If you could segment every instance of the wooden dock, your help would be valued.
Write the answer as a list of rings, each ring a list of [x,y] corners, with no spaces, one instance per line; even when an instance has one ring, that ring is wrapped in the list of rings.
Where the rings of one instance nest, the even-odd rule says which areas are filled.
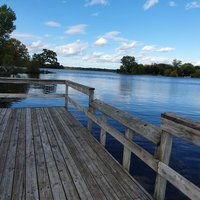
[[[1,158],[0,167],[0,199],[39,199],[48,200],[53,199],[57,200],[72,199],[83,199],[87,200],[92,199],[116,199],[120,200],[125,199],[150,200],[151,198],[131,176],[123,170],[105,150],[71,114],[63,107],[52,107],[50,108],[34,108],[12,109],[0,109],[0,120],[1,124],[0,129],[1,130],[0,137],[0,154]]]
[[[168,181],[188,197],[194,200],[200,200],[200,189],[195,185],[168,166],[170,158],[173,136],[179,137],[195,145],[200,146],[200,127],[199,122],[195,122],[172,113],[165,113],[161,115],[161,126],[157,127],[128,114],[101,101],[94,98],[94,88],[87,87],[70,81],[58,80],[16,79],[0,78],[0,83],[29,84],[39,83],[46,84],[64,84],[66,87],[65,94],[14,94],[4,93],[0,94],[0,98],[15,98],[40,97],[49,98],[60,97],[65,99],[65,106],[61,107],[37,108],[20,108],[16,109],[8,108],[0,108],[0,200],[33,200],[39,200],[53,199],[57,200],[74,199],[81,199],[86,200],[93,199],[126,200],[130,199],[135,200],[151,200],[149,199],[162,200],[165,198],[166,184]],[[145,190],[128,172],[130,167],[131,157],[132,152],[139,158],[157,174],[155,182],[154,196],[150,196]],[[109,154],[105,148],[106,138],[107,133],[111,135],[124,146],[123,157],[123,164],[121,165]],[[152,142],[155,146],[155,155],[151,154],[134,142],[132,138],[133,134],[138,134]],[[79,105],[75,100],[71,98],[68,89],[70,87],[88,95],[88,108]],[[69,102],[88,117],[88,125],[86,129],[67,109]],[[121,133],[107,122],[107,116],[122,124],[126,129],[125,133]],[[91,134],[93,122],[100,126],[100,141],[98,142]],[[96,109],[103,114],[100,117],[96,115]]]

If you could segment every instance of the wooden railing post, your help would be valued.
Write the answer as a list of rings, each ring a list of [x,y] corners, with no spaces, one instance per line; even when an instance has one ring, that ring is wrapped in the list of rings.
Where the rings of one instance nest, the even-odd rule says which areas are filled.
[[[101,126],[100,138],[100,142],[104,147],[106,143],[106,132]],[[107,119],[107,117],[103,112],[102,115],[101,120],[106,123]]]
[[[65,84],[65,107],[68,111],[68,87],[69,89],[67,82]]]
[[[123,157],[123,166],[128,172],[130,168],[131,158],[131,152],[128,148],[124,146]],[[131,130],[127,128],[125,132],[125,137],[130,140],[132,140],[132,136],[133,134],[132,130]]]
[[[94,112],[94,108],[92,108],[91,104],[90,106],[91,103],[94,99],[94,90],[92,87],[89,91],[89,99],[88,112],[91,112],[93,115],[95,111]],[[90,132],[92,131],[92,124],[93,124],[92,120],[88,118],[88,123],[87,127]]]
[[[170,157],[171,153],[172,145],[172,135],[162,130],[162,126],[161,124],[161,128],[162,132],[161,133],[160,146],[157,147],[156,158],[167,165],[169,164]],[[157,200],[164,200],[165,198],[166,187],[167,181],[157,173],[155,184],[154,194],[154,198]]]

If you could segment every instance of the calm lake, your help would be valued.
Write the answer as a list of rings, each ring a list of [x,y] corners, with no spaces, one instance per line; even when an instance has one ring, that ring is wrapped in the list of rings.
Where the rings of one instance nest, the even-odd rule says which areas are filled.
[[[174,112],[196,120],[200,121],[200,79],[182,78],[176,78],[153,76],[138,76],[124,75],[108,72],[80,71],[74,70],[52,70],[53,74],[42,74],[37,78],[54,79],[62,79],[74,81],[95,88],[95,97],[122,110],[132,114],[146,121],[159,126],[160,122],[160,114],[164,112]],[[170,162],[170,166],[181,174],[200,187],[200,149],[192,145],[177,138],[175,138],[173,144],[173,150]],[[152,194],[155,179],[155,175],[150,168],[146,167],[143,162],[138,160],[137,157],[133,156],[131,164],[131,174]],[[0,100],[0,108],[5,106],[14,108],[21,107],[64,106],[64,100],[60,99],[19,99],[21,100],[4,101]],[[1,85],[0,92],[5,92],[6,88],[7,92],[52,93],[64,93],[64,87],[58,86],[41,87],[36,85],[19,87],[11,85]],[[106,147],[113,156],[120,162],[122,161],[122,146],[110,136],[108,136]],[[167,190],[167,199],[187,199],[169,184]],[[150,152],[154,152],[154,146],[150,143],[136,135],[133,139]],[[70,90],[70,94],[81,104],[87,106],[87,98],[75,92]],[[71,106],[70,109],[79,120],[86,126],[87,119],[73,108]],[[94,126],[94,135],[97,139],[99,136],[99,130],[97,126]],[[116,125],[119,130],[124,131],[122,127],[114,122],[110,122]],[[27,77],[27,75],[19,75],[22,77]]]

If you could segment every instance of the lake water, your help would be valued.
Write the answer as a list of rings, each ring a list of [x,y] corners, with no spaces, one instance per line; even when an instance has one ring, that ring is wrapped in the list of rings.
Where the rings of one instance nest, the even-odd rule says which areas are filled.
[[[62,79],[74,81],[95,88],[95,97],[122,110],[132,114],[146,121],[159,126],[160,122],[160,114],[164,112],[174,112],[196,120],[200,121],[200,79],[162,77],[156,76],[140,76],[124,75],[108,72],[80,71],[75,70],[50,70],[56,73],[48,74],[43,74],[38,78]],[[172,156],[170,162],[170,166],[186,177],[200,187],[200,149],[192,145],[177,138],[174,138]],[[151,194],[153,190],[155,174],[153,172],[134,156],[133,156],[131,164],[131,173]],[[1,101],[1,107],[5,106],[10,107],[27,107],[50,106],[62,106],[65,102],[60,99],[22,99],[18,100],[12,100],[10,103]],[[43,93],[57,93],[64,92],[64,87],[60,86],[55,86],[47,88],[42,88],[36,85],[29,87],[25,85],[23,88],[13,88],[13,85],[4,85],[4,89],[1,85],[0,92],[1,92],[7,89],[11,92],[24,92],[34,93],[38,92]],[[108,136],[106,147],[113,156],[121,163],[123,147],[110,136]],[[167,192],[167,199],[188,199],[170,185],[168,185]],[[134,136],[135,141],[149,151],[153,153],[154,149],[152,144],[137,136]],[[70,89],[70,94],[82,104],[87,106],[87,99]],[[87,121],[85,117],[70,106],[70,109],[79,120],[86,126]],[[97,139],[99,136],[99,130],[97,126],[94,126],[93,133]],[[124,129],[114,122],[110,122],[116,125],[120,131]]]

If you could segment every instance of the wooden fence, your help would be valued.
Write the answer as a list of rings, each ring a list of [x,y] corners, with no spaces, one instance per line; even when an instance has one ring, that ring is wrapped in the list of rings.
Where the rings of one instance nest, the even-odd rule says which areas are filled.
[[[88,118],[88,129],[91,133],[93,123],[95,123],[101,128],[100,135],[100,143],[105,146],[106,140],[106,135],[109,134],[122,144],[124,148],[123,153],[123,167],[128,171],[129,171],[131,159],[131,154],[133,153],[152,169],[157,173],[154,192],[154,199],[158,200],[162,200],[165,198],[166,184],[168,181],[188,197],[194,200],[200,200],[200,188],[195,185],[170,167],[169,166],[169,162],[172,148],[173,136],[175,136],[187,141],[195,145],[200,146],[200,123],[189,119],[184,118],[173,113],[165,113],[161,114],[161,123],[160,128],[149,123],[143,121],[133,116],[114,107],[94,98],[94,89],[71,81],[60,80],[32,79],[20,79],[0,78],[0,83],[12,83],[17,84],[21,83],[60,84],[65,84],[65,94],[12,94],[4,93],[0,94],[0,98],[49,97],[61,97],[65,98],[65,106],[68,107],[68,103],[72,104],[80,111],[84,113]],[[156,147],[154,155],[151,154],[133,141],[133,135],[135,132],[153,143]],[[88,95],[88,109],[86,109],[80,105],[73,99],[69,96],[68,91],[69,87]],[[123,134],[113,127],[106,121],[108,117],[113,119],[125,127],[125,134]],[[102,113],[101,118],[96,115],[96,110]]]

